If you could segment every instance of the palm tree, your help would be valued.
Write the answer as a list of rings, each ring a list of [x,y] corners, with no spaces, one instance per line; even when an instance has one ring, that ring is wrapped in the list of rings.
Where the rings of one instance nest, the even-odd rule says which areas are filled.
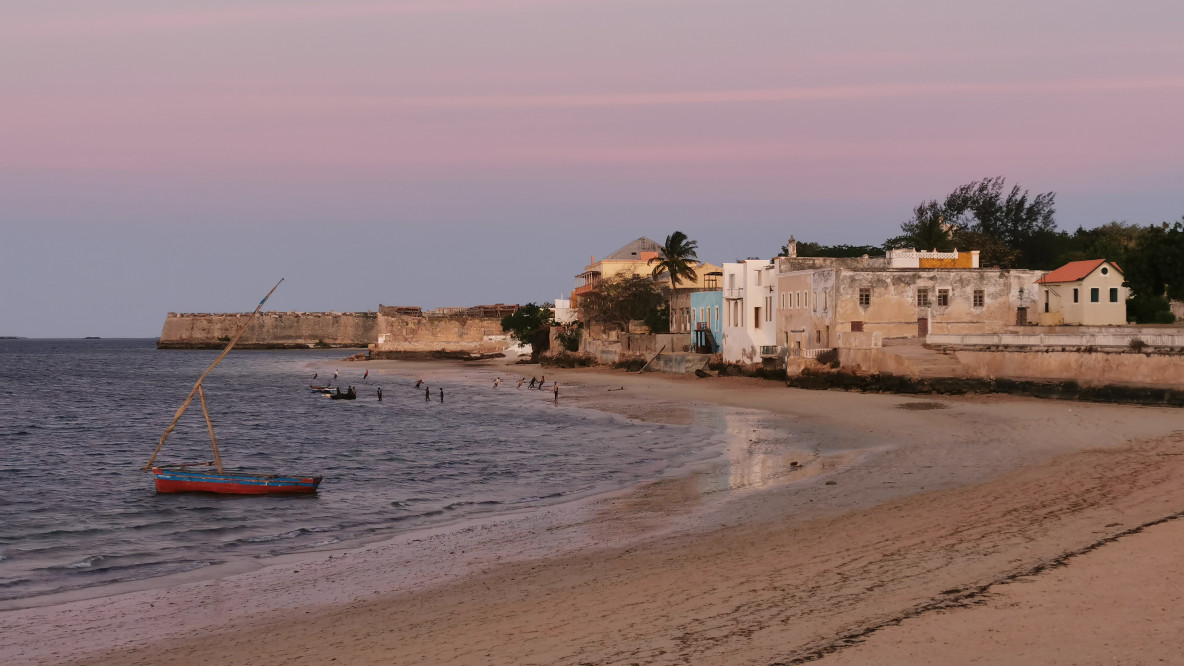
[[[672,290],[676,289],[683,278],[696,281],[697,275],[692,264],[698,264],[697,253],[697,241],[689,240],[684,232],[676,231],[667,237],[658,257],[651,258],[647,264],[656,264],[652,271],[652,277],[657,278],[663,273],[668,273]]]

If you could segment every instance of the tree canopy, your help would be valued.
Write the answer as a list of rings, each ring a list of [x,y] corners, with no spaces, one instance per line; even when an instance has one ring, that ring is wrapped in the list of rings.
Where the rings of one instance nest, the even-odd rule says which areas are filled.
[[[672,289],[676,289],[683,279],[696,280],[697,276],[693,263],[697,264],[697,241],[689,240],[685,233],[677,230],[667,236],[658,256],[649,260],[648,264],[653,266],[652,277],[658,278],[664,273],[668,274]]]
[[[1062,238],[1056,233],[1054,192],[1033,195],[1016,184],[1005,195],[1005,178],[1000,176],[977,181],[958,187],[941,202],[934,200],[923,202],[914,209],[913,216],[901,225],[902,234],[887,241],[886,245],[893,247],[908,245],[922,249],[948,250],[957,247],[980,250],[980,261],[987,265],[995,264],[1005,267],[1034,268],[1043,267],[1055,259],[1055,249]]]
[[[849,257],[860,257],[864,255],[871,257],[881,257],[886,254],[881,246],[840,244],[836,245],[823,245],[818,243],[802,241],[797,241],[797,256],[804,257],[832,257],[836,258]],[[779,252],[778,256],[787,256],[789,251],[788,245],[782,245]]]
[[[539,353],[544,350],[549,348],[550,332],[549,327],[554,318],[550,307],[536,305],[528,302],[513,313],[502,318],[501,323],[503,332],[509,332],[514,339],[518,340],[520,346],[527,344],[532,344],[532,360],[537,360]]]
[[[1120,264],[1128,284],[1135,293],[1150,296],[1165,296],[1174,300],[1184,300],[1184,217],[1180,221],[1170,224],[1166,222],[1145,228],[1138,240],[1137,247],[1128,252],[1124,265]]]
[[[585,322],[599,324],[608,329],[627,330],[629,322],[635,320],[645,320],[662,305],[664,300],[651,278],[630,273],[624,273],[603,280],[590,291],[579,296],[578,305],[581,319]]]

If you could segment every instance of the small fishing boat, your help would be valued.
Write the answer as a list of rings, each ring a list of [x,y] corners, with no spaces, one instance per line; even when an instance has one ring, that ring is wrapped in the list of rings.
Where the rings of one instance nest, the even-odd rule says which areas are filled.
[[[203,381],[231,350],[269,298],[283,280],[281,279],[262,300],[228,343],[222,352],[198,379],[193,388],[162,435],[154,452],[142,470],[151,472],[154,477],[156,491],[160,493],[201,492],[247,495],[298,493],[302,494],[315,493],[322,479],[319,475],[294,475],[224,470],[210,417],[207,407],[202,386]],[[165,442],[196,395],[199,399],[209,432],[215,461],[195,464],[155,465],[155,461]]]
[[[152,467],[158,493],[204,492],[231,494],[316,493],[321,477],[300,477],[277,474],[260,474],[241,472],[214,471],[207,469],[215,463],[205,463]]]
[[[336,392],[328,394],[331,399],[336,399],[354,400],[357,396],[356,389],[351,386],[344,392],[341,391],[340,387],[337,387]]]

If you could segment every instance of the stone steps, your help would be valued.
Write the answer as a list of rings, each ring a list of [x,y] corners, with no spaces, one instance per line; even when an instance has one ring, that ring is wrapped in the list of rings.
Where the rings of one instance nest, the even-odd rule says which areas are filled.
[[[914,372],[916,376],[928,378],[947,377],[966,377],[965,369],[953,354],[925,348],[919,339],[914,342],[904,343],[898,342],[885,348],[885,352],[901,357]]]

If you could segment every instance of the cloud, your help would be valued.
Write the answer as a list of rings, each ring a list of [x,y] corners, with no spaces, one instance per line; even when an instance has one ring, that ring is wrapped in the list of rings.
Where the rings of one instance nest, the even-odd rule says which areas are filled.
[[[576,4],[586,4],[594,0],[389,0],[385,2],[335,2],[276,5],[241,5],[210,7],[198,10],[161,10],[122,15],[109,9],[92,14],[86,12],[86,7],[72,8],[67,15],[8,21],[7,25],[0,28],[0,34],[23,37],[40,36],[78,36],[151,32],[180,29],[184,30],[229,25],[271,23],[286,21],[310,21],[425,14],[479,13]]]
[[[891,98],[1030,93],[1034,94],[1184,89],[1184,77],[1158,78],[1069,79],[1065,80],[1013,82],[955,82],[864,84],[836,86],[630,93],[553,94],[521,95],[375,97],[346,95],[327,99],[293,99],[288,101],[298,106],[321,106],[360,110],[409,109],[545,109],[646,106],[797,102]]]

